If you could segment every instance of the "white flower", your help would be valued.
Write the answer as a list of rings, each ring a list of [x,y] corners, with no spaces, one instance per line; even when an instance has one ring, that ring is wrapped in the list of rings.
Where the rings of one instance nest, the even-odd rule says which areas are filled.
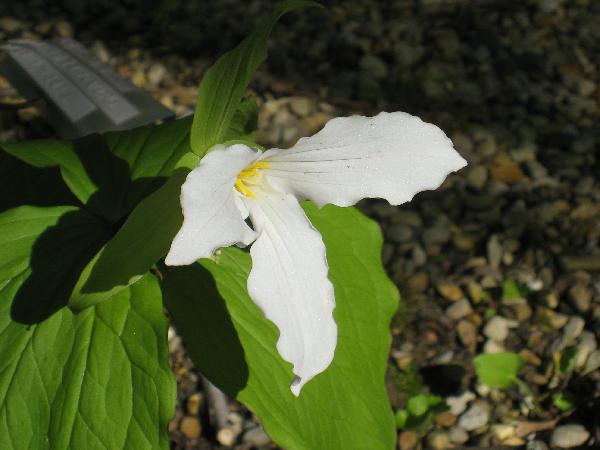
[[[294,379],[290,389],[297,396],[305,383],[327,368],[333,359],[337,336],[337,327],[332,315],[335,303],[333,286],[329,280],[325,247],[320,234],[312,225],[299,204],[299,200],[308,199],[320,206],[330,203],[348,207],[363,198],[385,198],[394,206],[409,201],[419,191],[437,188],[449,173],[465,166],[466,162],[453,148],[452,143],[439,128],[407,113],[395,112],[369,117],[356,116],[332,119],[318,134],[301,140],[289,150],[272,149],[262,153],[243,145],[217,146],[202,159],[198,167],[191,171],[182,187],[181,198],[184,220],[182,227],[174,239],[166,259],[167,265],[186,265],[213,254],[219,248],[235,244],[244,246],[251,245],[252,269],[248,279],[248,294],[280,331],[277,348],[282,358],[293,364]],[[245,222],[249,215],[254,230]]]

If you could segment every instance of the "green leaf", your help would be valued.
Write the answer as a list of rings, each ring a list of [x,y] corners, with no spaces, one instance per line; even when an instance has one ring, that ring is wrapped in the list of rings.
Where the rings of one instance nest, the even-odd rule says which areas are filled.
[[[517,303],[525,301],[525,295],[520,287],[516,281],[512,280],[508,280],[503,283],[502,288],[502,298],[503,302],[508,304],[513,303]]]
[[[326,245],[331,278],[336,294],[335,319],[338,325],[338,341],[335,356],[331,366],[304,387],[299,398],[293,396],[289,388],[293,377],[290,364],[282,360],[276,350],[278,331],[247,295],[246,284],[251,265],[250,255],[236,248],[223,249],[214,259],[203,259],[201,264],[173,269],[166,273],[162,291],[172,318],[198,368],[216,385],[245,404],[260,417],[266,430],[280,446],[291,449],[393,449],[395,444],[395,425],[384,382],[390,341],[389,325],[398,301],[397,290],[386,276],[380,260],[382,240],[378,225],[352,208],[326,207],[320,210],[308,202],[304,207],[314,225],[322,234]]]
[[[562,411],[566,411],[575,408],[572,400],[572,396],[567,393],[558,392],[554,393],[552,397],[553,405]]]
[[[114,132],[103,135],[91,135],[74,141],[44,140],[29,141],[15,144],[2,144],[2,148],[10,154],[37,168],[59,167],[64,181],[76,197],[90,210],[114,223],[126,216],[139,201],[158,188],[173,171],[178,160],[186,153],[190,151],[188,138],[191,121],[190,117],[156,126],[152,125],[131,130]]]
[[[232,119],[228,130],[223,139],[224,142],[231,141],[243,141],[254,142],[256,132],[258,125],[258,108],[254,97],[245,97],[239,105],[237,110]]]
[[[27,276],[21,273],[8,280],[4,273],[0,285],[0,425],[0,448],[13,450],[122,449],[169,449],[167,426],[174,411],[175,397],[175,384],[169,368],[166,338],[168,324],[163,314],[158,282],[148,275],[130,288],[123,291],[111,301],[75,316],[65,307],[42,323],[27,327],[10,320],[10,303]],[[22,258],[21,264],[26,264],[26,258]]]
[[[414,416],[421,416],[430,410],[430,408],[438,405],[442,403],[443,399],[441,397],[434,395],[430,395],[420,394],[411,398],[410,398],[407,404],[407,409],[410,414]]]
[[[175,235],[181,226],[183,221],[179,198],[181,187],[189,170],[180,167],[164,185],[145,199],[137,206],[117,233],[86,267],[74,290],[70,303],[71,309],[77,312],[108,299],[121,290],[134,283],[142,276],[161,258],[166,254]]]
[[[70,206],[44,208],[24,206],[0,213],[0,254],[2,258],[0,265],[0,280],[9,279],[18,275],[24,279],[16,292],[10,309],[13,319],[22,323],[30,324],[42,321],[67,304],[76,281],[84,267],[107,239],[108,231],[98,220],[86,212]]]
[[[68,189],[62,179],[57,168],[40,169],[33,167],[14,157],[0,150],[0,178],[3,184],[3,188],[0,192],[0,212],[23,205],[42,206],[77,205],[78,201]]]
[[[516,382],[518,373],[523,365],[522,359],[520,355],[512,352],[504,352],[502,353],[493,353],[477,355],[473,360],[477,376],[480,382],[484,383],[491,388],[507,388]]]
[[[562,375],[567,376],[571,374],[575,368],[578,352],[579,354],[579,348],[575,345],[564,350],[560,356],[560,361],[558,367],[559,370]]]
[[[273,27],[282,15],[294,9],[311,6],[320,6],[312,1],[292,0],[283,3],[276,7],[272,14],[258,25],[254,32],[248,36],[234,49],[221,56],[217,61],[207,72],[203,78],[199,88],[198,99],[191,132],[191,145],[194,153],[202,157],[209,148],[216,144],[225,142],[228,138],[233,121],[245,91],[257,67],[267,58],[267,41]]]

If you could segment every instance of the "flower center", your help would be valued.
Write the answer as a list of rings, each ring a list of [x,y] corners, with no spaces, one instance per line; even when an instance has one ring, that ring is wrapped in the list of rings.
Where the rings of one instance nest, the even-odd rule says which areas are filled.
[[[237,176],[234,186],[241,194],[251,198],[256,199],[255,195],[250,188],[251,186],[259,184],[261,177],[260,170],[266,168],[270,167],[271,163],[263,161],[257,161],[240,171]]]

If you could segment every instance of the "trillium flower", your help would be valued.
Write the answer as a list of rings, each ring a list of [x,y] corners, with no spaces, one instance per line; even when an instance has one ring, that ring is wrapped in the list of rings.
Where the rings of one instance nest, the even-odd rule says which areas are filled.
[[[408,201],[419,191],[438,188],[448,174],[465,166],[466,162],[453,148],[452,143],[439,128],[407,113],[393,112],[370,117],[356,116],[332,119],[314,136],[300,139],[290,150],[272,149],[262,153],[245,145],[215,146],[189,174],[180,192],[184,219],[182,227],[174,239],[166,259],[167,265],[188,265],[201,258],[212,256],[219,248],[234,245],[251,246],[252,267],[247,284],[249,295],[281,332],[276,346],[282,358],[291,363],[295,377],[290,386],[296,397],[304,384],[327,368],[333,359],[337,337],[337,326],[333,318],[335,304],[333,284],[329,281],[326,251],[321,235],[312,225],[300,205],[301,200],[308,199],[320,206],[331,203],[340,206],[350,206],[364,198],[384,198],[395,206]],[[252,228],[245,222],[250,217]]]

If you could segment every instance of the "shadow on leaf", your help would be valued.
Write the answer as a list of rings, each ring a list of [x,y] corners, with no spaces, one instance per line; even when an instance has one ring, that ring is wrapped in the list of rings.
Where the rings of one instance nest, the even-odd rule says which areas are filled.
[[[187,350],[195,364],[209,380],[218,380],[218,387],[234,398],[247,384],[249,373],[243,348],[229,313],[210,272],[198,264],[167,270],[162,287],[164,300],[173,322],[179,333],[187,344]]]

